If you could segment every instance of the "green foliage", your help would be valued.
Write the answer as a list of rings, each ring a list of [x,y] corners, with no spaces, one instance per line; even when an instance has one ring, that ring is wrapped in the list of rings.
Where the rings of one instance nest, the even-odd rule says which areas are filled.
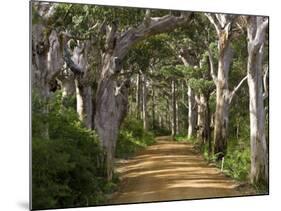
[[[154,125],[153,132],[155,136],[167,136],[171,134],[171,131],[166,128],[162,127],[160,127],[157,123]]]
[[[233,139],[229,141],[227,153],[224,160],[224,172],[234,178],[239,180],[243,180],[244,181],[248,179],[248,175],[250,171],[250,148],[249,144],[248,139],[244,140],[243,139],[235,140],[237,139]]]
[[[154,135],[150,132],[144,130],[142,124],[142,122],[136,119],[128,117],[129,118],[126,118],[122,125],[117,142],[116,153],[116,157],[123,158],[123,157],[127,157],[132,155],[139,150],[144,148],[154,143]]]
[[[195,144],[197,142],[197,138],[195,137],[188,138],[188,135],[185,135],[179,134],[175,136],[175,140],[178,142],[189,142],[193,144]]]
[[[104,201],[104,194],[109,192],[115,187],[114,182],[110,185],[106,180],[104,174],[104,166],[102,160],[102,152],[100,148],[97,136],[94,132],[85,128],[78,118],[76,113],[73,109],[62,106],[61,99],[61,94],[56,94],[46,102],[42,102],[36,94],[33,94],[32,105],[32,122],[33,126],[32,143],[32,187],[33,199],[32,203],[34,209],[85,206],[99,204]],[[42,127],[46,125],[41,124],[42,118],[48,125],[50,139],[46,139],[42,138],[41,133]],[[49,109],[49,114],[47,115],[41,112],[45,104],[47,104]]]

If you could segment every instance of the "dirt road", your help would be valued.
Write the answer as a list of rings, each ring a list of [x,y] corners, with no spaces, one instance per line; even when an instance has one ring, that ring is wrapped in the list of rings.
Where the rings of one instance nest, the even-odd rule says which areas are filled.
[[[222,174],[217,168],[208,165],[206,161],[197,153],[192,149],[192,145],[188,143],[180,143],[172,142],[169,137],[158,137],[155,144],[149,147],[134,157],[128,160],[117,162],[117,171],[121,177],[121,184],[118,192],[113,195],[109,203],[132,203],[137,202],[160,201],[187,199],[203,198],[227,196],[233,196],[242,195],[236,189],[237,185],[234,181]]]

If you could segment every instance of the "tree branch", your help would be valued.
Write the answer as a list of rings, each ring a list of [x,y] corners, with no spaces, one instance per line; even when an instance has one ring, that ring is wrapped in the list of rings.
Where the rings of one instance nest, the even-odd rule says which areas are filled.
[[[212,78],[216,86],[217,82],[217,77],[214,70],[215,69],[214,65],[213,56],[210,49],[208,47],[208,56],[210,65],[211,75]]]
[[[209,13],[205,13],[205,15],[209,20],[215,27],[217,34],[219,34],[221,30],[221,23],[220,25],[219,21],[215,15],[216,14]]]
[[[190,17],[191,12],[183,12],[181,16],[178,17],[170,15],[166,15],[162,17],[151,17],[150,19],[150,23],[147,27],[144,22],[139,25],[138,27],[129,29],[120,36],[117,43],[117,47],[115,49],[115,55],[119,57],[121,59],[123,59],[132,45],[146,38],[147,37],[166,32],[170,31],[181,25],[182,25],[188,21]]]
[[[233,90],[229,95],[228,98],[228,103],[230,104],[231,103],[234,96],[243,83],[247,78],[249,76],[245,76]]]
[[[182,56],[180,54],[179,57],[182,61],[184,65],[184,66],[189,67],[190,66],[187,60],[185,60],[187,59]]]

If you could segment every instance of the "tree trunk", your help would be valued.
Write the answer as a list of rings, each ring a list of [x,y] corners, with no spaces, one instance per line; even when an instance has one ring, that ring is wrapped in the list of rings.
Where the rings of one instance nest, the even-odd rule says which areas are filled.
[[[172,94],[172,136],[174,137],[176,135],[177,127],[176,110],[176,88],[175,79],[173,79],[171,84]]]
[[[142,106],[141,97],[141,78],[139,72],[137,75],[137,79],[136,86],[137,84],[136,93],[136,107],[137,119],[141,119],[141,104]]]
[[[105,152],[106,169],[106,173],[108,180],[111,180],[113,175],[113,165],[116,143],[118,135],[120,125],[124,118],[127,112],[128,97],[127,88],[127,84],[123,83],[121,87],[117,87],[117,81],[112,78],[109,71],[116,69],[115,63],[115,59],[111,54],[107,54],[103,60],[103,68],[101,74],[100,80],[98,86],[96,97],[96,103],[95,126],[100,140]]]
[[[219,55],[218,68],[216,88],[216,110],[215,117],[214,140],[214,153],[218,155],[218,159],[221,159],[225,155],[227,148],[227,136],[228,130],[229,108],[229,97],[228,80],[228,76],[231,60],[232,62],[233,52],[230,46],[230,40],[225,40],[224,35],[225,31],[222,31],[219,40]]]
[[[142,112],[143,126],[144,130],[147,130],[148,129],[147,114],[147,94],[146,79],[146,75],[144,74],[142,74]]]
[[[180,132],[180,126],[179,115],[179,111],[178,102],[176,99],[176,134],[179,134]]]
[[[212,61],[211,51],[209,51],[209,57],[211,65],[211,74],[214,81],[216,85],[216,108],[215,119],[214,142],[214,153],[218,155],[218,159],[220,159],[225,155],[227,148],[227,137],[229,105],[231,100],[230,99],[228,84],[229,72],[231,62],[233,56],[233,52],[230,45],[232,34],[232,25],[235,23],[236,15],[220,14],[217,15],[209,13],[204,14],[209,18],[210,22],[214,25],[218,38],[218,67],[217,76],[215,76],[214,71],[214,65]]]
[[[206,109],[205,120],[206,118],[205,123],[205,142],[209,143],[208,144],[208,156],[210,160],[212,151],[211,132],[211,119],[209,103],[209,94],[206,98]]]
[[[248,82],[250,102],[249,101],[250,121],[250,129],[251,151],[251,168],[250,179],[252,184],[264,185],[268,186],[268,148],[265,136],[265,113],[264,109],[263,86],[263,73],[262,69],[263,57],[263,49],[265,36],[265,32],[268,24],[268,20],[263,20],[263,17],[257,17],[253,16],[248,18],[248,63]]]
[[[93,120],[92,122],[93,112],[93,107],[92,94],[92,90],[90,86],[83,86],[76,78],[75,82],[76,92],[76,101],[77,105],[76,105],[78,116],[79,114],[79,119],[84,123],[87,128],[91,129],[93,128],[92,126]]]
[[[200,142],[200,144],[201,146],[206,143],[207,139],[206,135],[209,126],[208,123],[207,102],[208,104],[206,97],[202,94],[201,93],[199,97],[198,108],[198,120],[197,125],[198,127],[197,136]]]
[[[43,24],[33,24],[32,27],[32,87],[35,92],[39,95],[42,102],[42,113],[46,115],[49,113],[48,104],[51,89],[50,85],[55,79],[55,78],[60,72],[63,65],[63,60],[61,48],[57,32],[53,29],[50,33],[46,33],[47,29]],[[43,138],[48,139],[49,137],[49,133],[48,129],[49,125],[45,121],[41,134]]]
[[[156,110],[155,95],[155,89],[153,85],[152,86],[152,129],[155,129],[155,121],[156,123],[155,119],[156,117],[155,116]]]
[[[195,131],[196,123],[196,107],[195,96],[193,91],[189,85],[188,88],[188,137],[189,139],[195,136],[196,130]]]
[[[86,43],[82,43],[74,48],[73,53],[72,60],[77,67],[79,67],[80,70],[83,74],[76,75],[75,83],[76,93],[76,97],[77,107],[76,107],[79,118],[85,125],[87,128],[92,129],[93,117],[93,106],[92,95],[91,80],[89,76],[89,66],[87,58],[89,53],[88,51],[90,47],[91,47],[89,42],[84,42]]]

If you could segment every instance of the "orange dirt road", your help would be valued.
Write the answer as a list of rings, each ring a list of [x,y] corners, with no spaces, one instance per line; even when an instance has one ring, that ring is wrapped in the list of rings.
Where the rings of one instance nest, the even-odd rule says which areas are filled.
[[[188,199],[244,195],[235,188],[239,185],[236,182],[222,174],[218,168],[208,165],[201,155],[195,152],[192,144],[186,143],[179,143],[171,141],[169,137],[158,137],[155,144],[144,150],[134,157],[128,160],[118,161],[116,165],[116,171],[120,174],[121,182],[119,189],[108,202],[112,204],[141,202],[162,201]]]

